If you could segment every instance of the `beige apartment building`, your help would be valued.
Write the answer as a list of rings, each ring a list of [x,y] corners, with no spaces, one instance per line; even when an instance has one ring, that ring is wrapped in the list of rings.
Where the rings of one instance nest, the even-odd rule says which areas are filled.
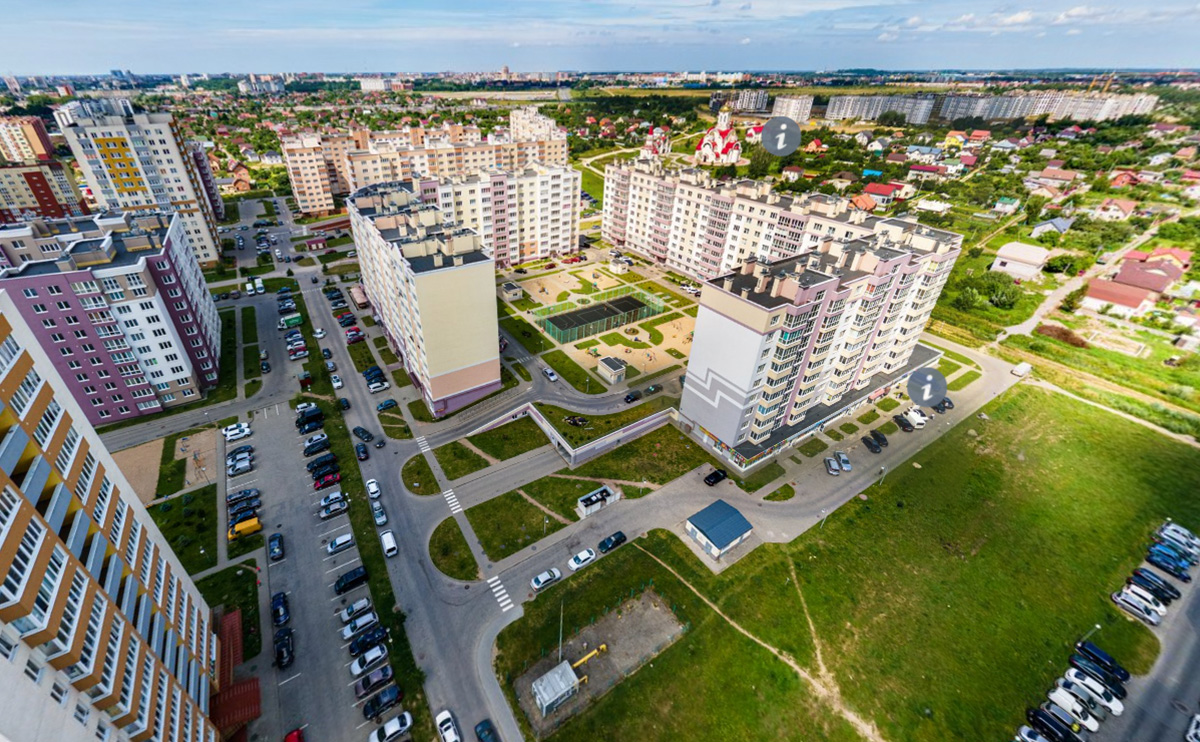
[[[0,688],[0,739],[66,742],[216,742],[219,736],[210,718],[210,700],[216,692],[218,644],[209,606],[122,474],[15,306],[22,298],[0,288]]]
[[[495,304],[494,260],[477,233],[451,218],[434,204],[423,202],[406,183],[384,183],[361,189],[348,196],[347,204],[366,293],[392,348],[400,356],[414,385],[435,417],[445,415],[482,398],[500,388],[499,335]]]
[[[282,147],[298,208],[303,212],[313,214],[332,213],[335,209],[335,198],[370,185],[411,179],[418,176],[451,177],[473,174],[489,168],[516,170],[537,163],[566,166],[568,150],[566,139],[520,140],[501,130],[483,138],[476,127],[448,123],[439,129],[429,130],[417,128],[377,132],[362,130],[333,134],[307,135],[285,139]]]
[[[209,267],[216,264],[220,251],[215,212],[220,208],[209,199],[218,198],[214,189],[206,189],[203,176],[171,113],[136,113],[131,103],[124,99],[91,99],[84,101],[73,101],[54,112],[60,127],[98,204],[107,209],[177,212],[181,217],[184,236],[202,266]]]
[[[414,189],[424,202],[437,205],[447,216],[477,232],[500,266],[511,266],[538,259],[560,256],[578,250],[580,209],[581,173],[572,167],[536,165],[517,170],[486,168],[476,174],[442,178],[430,177],[413,179]]]
[[[42,119],[35,116],[0,116],[0,161],[5,160],[15,163],[24,163],[37,160],[42,161],[53,159],[54,149]]]

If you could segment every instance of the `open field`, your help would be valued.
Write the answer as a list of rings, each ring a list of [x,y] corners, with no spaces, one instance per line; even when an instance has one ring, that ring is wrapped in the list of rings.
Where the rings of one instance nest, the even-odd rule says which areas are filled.
[[[194,574],[217,565],[217,487],[212,484],[147,508],[155,523],[189,574]]]
[[[1097,640],[1136,672],[1146,672],[1159,650],[1155,637],[1112,607],[1107,595],[1138,562],[1149,531],[1168,515],[1193,528],[1200,524],[1200,506],[1191,495],[1200,484],[1200,453],[1100,410],[1031,387],[1017,387],[984,408],[990,420],[969,419],[916,455],[913,465],[899,465],[884,481],[830,515],[826,525],[784,545],[765,544],[716,577],[675,536],[659,530],[622,548],[525,607],[527,617],[505,630],[499,639],[501,674],[555,643],[559,604],[566,598],[566,630],[587,622],[610,594],[637,588],[648,581],[695,626],[692,632],[559,731],[556,739],[588,739],[639,729],[638,739],[664,740],[720,719],[729,738],[847,739],[834,711],[811,697],[803,680],[793,687],[791,670],[748,645],[737,655],[735,675],[717,669],[707,631],[738,642],[740,634],[725,634],[726,624],[681,587],[671,574],[637,551],[640,545],[655,554],[741,626],[817,675],[813,637],[819,640],[825,665],[848,707],[875,723],[886,740],[1004,739],[1022,721],[1024,708],[1062,671],[1072,642],[1093,623],[1103,626]],[[825,721],[762,732],[778,713],[804,713],[807,708]],[[747,708],[772,709],[772,714],[745,713]],[[790,701],[763,696],[787,691]],[[730,699],[749,694],[739,706]]]
[[[530,417],[522,417],[515,421],[468,438],[471,443],[485,453],[497,459],[503,460],[514,457],[547,444],[548,440],[543,432]]]
[[[478,578],[478,567],[462,532],[453,516],[443,520],[435,529],[429,542],[429,554],[436,568],[448,576],[458,580],[470,581]]]
[[[516,491],[511,491],[468,509],[465,513],[484,551],[491,560],[498,561],[516,552],[565,526],[557,520],[547,517],[542,510],[528,501]]]
[[[447,478],[451,481],[488,467],[488,461],[468,448],[458,441],[453,441],[433,450],[434,455]]]

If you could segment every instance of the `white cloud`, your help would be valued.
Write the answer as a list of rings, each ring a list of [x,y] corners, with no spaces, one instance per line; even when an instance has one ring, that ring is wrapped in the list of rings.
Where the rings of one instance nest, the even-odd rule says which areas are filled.
[[[878,35],[877,40],[885,43],[897,40],[899,37],[899,35],[891,31],[884,31]]]
[[[751,43],[751,39],[748,37],[746,37],[741,39],[739,43],[742,45],[747,45]]]
[[[1007,16],[1003,16],[995,18],[995,25],[1003,27],[1026,25],[1033,20],[1034,14],[1028,10],[1024,10]]]
[[[905,20],[903,24],[904,28],[914,28],[920,26],[922,19],[920,16],[912,16]]]
[[[1054,25],[1059,25],[1073,22],[1090,20],[1100,18],[1106,14],[1104,10],[1084,5],[1070,8],[1058,14],[1053,21]]]
[[[1083,33],[1080,29],[1073,28],[1066,31],[1066,35],[1070,36],[1079,35]]]

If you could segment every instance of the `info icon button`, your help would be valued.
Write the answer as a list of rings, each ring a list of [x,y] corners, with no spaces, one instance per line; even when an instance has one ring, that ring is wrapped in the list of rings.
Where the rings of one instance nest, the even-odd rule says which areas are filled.
[[[767,121],[762,130],[761,134],[763,147],[770,153],[777,156],[784,156],[789,155],[797,150],[801,143],[801,127],[789,117],[777,116]]]
[[[923,368],[914,372],[909,378],[907,385],[908,395],[916,406],[934,406],[946,398],[947,388],[947,381],[944,375],[935,369]]]

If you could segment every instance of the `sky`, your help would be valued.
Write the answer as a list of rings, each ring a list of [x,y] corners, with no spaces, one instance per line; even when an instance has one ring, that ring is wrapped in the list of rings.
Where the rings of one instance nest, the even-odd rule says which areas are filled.
[[[7,74],[91,74],[119,67],[136,73],[325,71],[330,72],[415,72],[495,70],[506,64],[514,71],[818,70],[867,67],[884,69],[1157,68],[1200,67],[1200,3],[1171,0],[1128,0],[1092,5],[1073,0],[1044,0],[1013,4],[965,0],[922,2],[899,0],[369,0],[105,0],[10,0],[0,46],[0,72]]]

